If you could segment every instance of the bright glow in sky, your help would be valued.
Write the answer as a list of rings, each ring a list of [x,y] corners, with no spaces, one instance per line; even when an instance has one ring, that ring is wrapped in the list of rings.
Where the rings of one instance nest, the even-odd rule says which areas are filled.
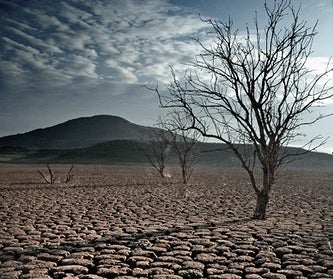
[[[200,50],[192,38],[207,39],[208,26],[200,20],[199,14],[206,19],[212,17],[224,21],[230,16],[241,32],[247,22],[252,25],[254,12],[258,10],[259,22],[264,23],[261,19],[263,1],[227,0],[222,1],[210,0],[68,0],[57,1],[45,0],[11,0],[0,0],[0,136],[27,131],[37,128],[50,126],[77,117],[101,114],[117,115],[137,124],[152,125],[156,122],[159,112],[156,96],[142,87],[143,84],[167,83],[170,79],[169,69],[168,65],[177,65],[179,71],[186,68],[182,63],[191,61]],[[312,68],[321,68],[333,54],[333,2],[329,0],[291,0],[296,7],[302,2],[302,14],[311,26],[319,18],[318,33],[313,48],[314,52],[311,61]],[[331,117],[314,127],[308,129],[309,133],[318,133],[331,138],[325,150],[333,152],[333,130],[328,128],[333,120]],[[333,112],[331,103],[324,109],[329,112]]]

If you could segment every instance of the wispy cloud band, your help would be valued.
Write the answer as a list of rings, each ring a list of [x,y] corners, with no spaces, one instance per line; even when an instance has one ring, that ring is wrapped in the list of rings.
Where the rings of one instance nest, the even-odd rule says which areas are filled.
[[[38,1],[29,1],[26,5],[12,4],[9,9],[8,16],[2,17],[2,41],[4,46],[1,50],[2,64],[1,70],[14,75],[16,79],[23,76],[34,75],[38,69],[40,75],[47,74],[53,74],[66,76],[64,82],[68,82],[71,78],[84,77],[91,79],[106,79],[115,82],[143,82],[151,75],[162,78],[169,63],[183,60],[185,56],[191,55],[183,42],[198,34],[206,27],[197,16],[182,10],[166,1],[145,0],[141,1],[81,1],[45,1],[43,5]]]

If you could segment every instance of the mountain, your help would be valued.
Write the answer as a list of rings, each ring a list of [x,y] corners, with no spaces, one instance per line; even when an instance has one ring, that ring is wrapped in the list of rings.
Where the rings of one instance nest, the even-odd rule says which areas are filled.
[[[104,115],[85,117],[71,120],[48,128],[35,130],[22,134],[14,135],[0,138],[0,162],[13,163],[61,163],[76,164],[80,163],[85,164],[109,164],[126,165],[130,164],[139,165],[147,164],[149,165],[144,151],[149,147],[144,140],[154,137],[157,130],[156,128],[142,126],[134,124],[120,117]],[[199,143],[200,155],[198,159],[198,166],[210,167],[240,167],[240,163],[235,155],[225,144],[219,143]],[[287,168],[302,168],[333,169],[333,155],[322,153],[310,152],[298,157]],[[178,165],[178,160],[176,155],[172,150],[168,161],[169,165]],[[298,149],[288,147],[285,152],[293,153],[297,153]]]
[[[117,140],[141,140],[152,137],[156,131],[156,128],[141,126],[130,122],[120,117],[105,115],[99,115],[97,116],[77,118],[54,126],[42,129],[38,129],[22,134],[12,135],[0,138],[0,147],[10,146],[11,147],[23,147],[33,149],[67,149],[87,147],[103,142]]]
[[[58,164],[107,164],[122,165],[149,166],[144,150],[149,149],[148,143],[135,140],[116,140],[96,144],[89,147],[70,149],[49,149],[31,150],[24,148],[0,148],[0,162],[5,163],[22,163],[27,164],[32,163],[47,164],[45,163]],[[197,166],[204,167],[215,167],[228,168],[241,167],[240,163],[236,156],[225,144],[217,143],[198,143],[200,152],[198,159]],[[333,156],[325,153],[310,152],[297,157],[296,160],[285,166],[288,169],[293,168],[310,169],[333,170]],[[168,161],[168,166],[178,166],[178,158],[174,151],[170,151]],[[292,148],[287,148],[287,151],[294,153],[303,150]]]

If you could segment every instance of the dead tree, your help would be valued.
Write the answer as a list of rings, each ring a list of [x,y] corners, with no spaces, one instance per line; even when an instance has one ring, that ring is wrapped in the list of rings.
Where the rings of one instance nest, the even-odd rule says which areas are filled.
[[[37,171],[42,177],[44,181],[48,184],[53,184],[56,182],[55,171],[56,170],[52,170],[48,162],[47,165],[48,175],[45,175],[42,171],[38,170]],[[64,182],[65,183],[66,183],[70,182],[73,177],[72,171],[74,167],[72,164],[70,168],[67,172],[66,175]]]
[[[159,126],[168,132],[164,134],[166,136],[166,140],[175,152],[178,159],[181,171],[182,177],[182,183],[187,184],[193,172],[193,168],[198,160],[199,153],[198,142],[200,134],[196,131],[192,129],[187,129],[189,122],[188,116],[184,113],[178,110],[172,110],[163,118],[161,118]]]
[[[48,176],[43,173],[42,171],[38,170],[37,171],[42,177],[47,184],[54,184],[54,183],[56,180],[56,178],[54,174],[55,174],[55,171],[50,168],[49,163],[47,163]]]
[[[167,139],[165,135],[164,136],[165,131],[161,130],[159,130],[156,134],[154,138],[146,142],[146,146],[144,150],[145,157],[146,157],[148,161],[154,169],[156,169],[162,178],[166,178],[165,171],[170,149],[170,146]]]
[[[67,173],[66,172],[65,183],[66,183],[70,182],[73,177],[73,174],[71,173],[74,167],[72,164],[71,166]]]
[[[271,190],[276,180],[278,168],[287,163],[291,155],[285,152],[285,148],[301,136],[300,128],[313,124],[327,116],[320,113],[316,114],[313,108],[324,103],[333,97],[331,84],[327,77],[333,70],[330,61],[323,73],[313,72],[307,68],[307,62],[312,52],[312,43],[316,34],[316,25],[308,27],[306,21],[300,19],[300,9],[295,9],[288,0],[273,1],[272,6],[264,5],[267,21],[265,26],[259,26],[256,15],[253,28],[246,26],[245,36],[241,34],[233,26],[232,20],[225,22],[206,20],[215,35],[215,44],[207,46],[202,41],[198,40],[203,52],[197,56],[190,69],[179,80],[172,69],[172,79],[166,94],[156,88],[161,107],[181,110],[186,112],[191,121],[186,129],[193,129],[199,132],[202,136],[220,141],[228,145],[238,158],[242,166],[247,173],[257,198],[253,219],[265,219]],[[302,147],[309,150],[317,147],[312,144],[317,141],[317,146],[325,143],[319,137],[313,137]],[[256,177],[254,173],[255,167],[262,171],[261,176]],[[252,148],[251,152],[241,150],[246,144]],[[289,25],[282,25],[287,21]]]

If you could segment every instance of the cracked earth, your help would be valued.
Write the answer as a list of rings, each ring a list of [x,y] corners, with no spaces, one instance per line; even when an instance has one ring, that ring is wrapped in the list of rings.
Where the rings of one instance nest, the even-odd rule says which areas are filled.
[[[59,181],[52,185],[44,184],[37,172],[42,166],[0,165],[0,279],[59,278],[93,279],[112,278],[245,278],[249,279],[262,278],[274,279],[297,278],[333,278],[333,171],[308,171],[295,170],[282,172],[272,194],[266,221],[250,220],[255,205],[253,192],[243,171],[239,169],[196,169],[190,183],[182,189],[175,170],[171,170],[172,178],[162,182],[150,168],[94,166],[74,166],[74,179],[66,184]],[[66,173],[66,166],[54,166],[59,177]]]

